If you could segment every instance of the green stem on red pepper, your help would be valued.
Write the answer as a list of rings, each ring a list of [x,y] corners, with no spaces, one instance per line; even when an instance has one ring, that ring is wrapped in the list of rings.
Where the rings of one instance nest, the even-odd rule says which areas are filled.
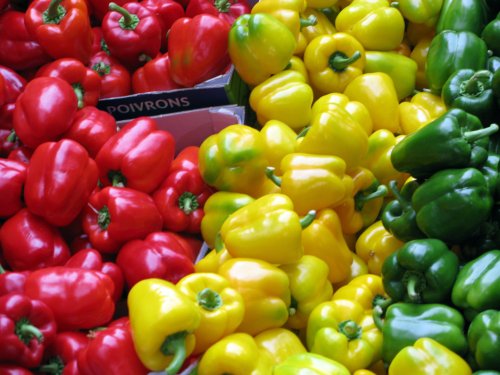
[[[38,342],[42,342],[44,338],[43,333],[36,327],[30,323],[28,319],[23,318],[16,322],[15,330],[16,334],[19,338],[22,341],[26,344],[28,344],[34,336],[38,341]]]
[[[119,23],[120,27],[125,30],[133,30],[138,26],[139,22],[140,21],[138,16],[127,11],[125,8],[121,7],[115,3],[110,3],[109,5],[109,9],[113,11],[115,11],[121,14],[123,18],[120,18]]]
[[[191,214],[194,211],[199,208],[199,203],[196,195],[190,192],[185,192],[179,197],[178,201],[178,205],[181,210],[187,215]]]
[[[59,24],[62,20],[66,14],[66,9],[61,5],[59,4],[63,1],[61,0],[51,0],[49,6],[45,12],[43,12],[42,19],[43,17],[43,22],[46,24]]]

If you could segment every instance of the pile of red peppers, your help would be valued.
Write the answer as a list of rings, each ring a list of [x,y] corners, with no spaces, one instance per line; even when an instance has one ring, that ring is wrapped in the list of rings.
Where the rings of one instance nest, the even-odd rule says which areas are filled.
[[[231,23],[240,15],[251,11],[247,1],[171,0],[32,0],[0,0],[0,375],[39,374],[94,375],[126,373],[143,374],[149,373],[135,353],[127,315],[126,298],[128,290],[140,280],[156,277],[175,282],[194,271],[194,264],[202,244],[200,229],[204,203],[214,191],[203,181],[198,168],[198,147],[190,146],[176,153],[176,141],[168,131],[159,129],[155,119],[143,117],[132,120],[120,129],[112,115],[95,108],[99,99],[144,92],[192,86],[225,72],[231,63],[226,48]]]

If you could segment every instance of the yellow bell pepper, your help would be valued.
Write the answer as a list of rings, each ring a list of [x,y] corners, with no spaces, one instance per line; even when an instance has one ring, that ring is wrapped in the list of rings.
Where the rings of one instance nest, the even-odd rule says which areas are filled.
[[[450,374],[457,375],[471,375],[472,371],[467,362],[460,356],[435,340],[430,338],[420,338],[412,346],[408,346],[402,349],[391,362],[388,371],[389,375],[411,374],[414,375],[446,375]]]
[[[354,371],[352,375],[375,375],[377,374],[367,369],[362,369]]]
[[[340,282],[333,284],[334,290],[336,290],[349,283],[350,281],[359,276],[368,274],[368,269],[367,265],[364,260],[359,257],[355,252],[352,252],[353,261],[352,261],[348,277]],[[355,250],[355,246],[353,244],[353,250]],[[347,235],[343,237],[348,237]]]
[[[398,0],[390,5],[398,8],[405,19],[411,22],[417,23],[423,23],[431,26],[435,25],[439,17],[443,1],[444,0]]]
[[[352,101],[345,95],[341,93],[330,93],[322,96],[315,100],[312,106],[312,117],[319,113],[331,110],[335,111],[338,106],[342,107],[344,109],[360,124],[369,137],[373,130],[372,120],[369,112],[365,105],[357,101]]]
[[[297,56],[293,56],[290,60],[288,65],[285,70],[290,70],[295,71],[301,74],[304,78],[306,83],[309,83],[308,73],[305,64],[301,58]]]
[[[127,297],[128,311],[135,350],[143,365],[152,371],[164,371],[169,375],[177,374],[187,356],[191,354],[195,346],[195,337],[193,333],[199,326],[201,321],[201,314],[197,305],[178,290],[174,284],[165,280],[154,278],[150,278],[139,281],[131,289]]]
[[[372,224],[376,219],[382,207],[384,201],[383,197],[387,195],[388,191],[386,185],[381,185],[369,169],[362,167],[358,167],[349,173],[353,180],[353,189],[352,193],[346,201],[334,208],[338,215],[342,225],[342,231],[347,234],[355,234],[363,228]]]
[[[223,248],[220,250],[212,249],[201,259],[195,264],[195,271],[200,273],[204,272],[208,272],[217,273],[220,266],[226,261],[232,258],[225,248]]]
[[[306,352],[307,351],[301,340],[299,338],[294,332],[284,328],[273,328],[264,331],[256,335],[254,339],[258,347],[267,353],[274,363],[276,365],[284,361],[290,356]]]
[[[369,169],[373,173],[375,177],[381,184],[388,185],[391,180],[396,180],[400,186],[407,179],[409,175],[398,171],[393,167],[390,156],[394,146],[404,138],[404,135],[396,136],[390,131],[385,129],[380,129],[371,134],[368,141],[368,152],[361,164],[364,167]]]
[[[287,322],[287,327],[294,329],[301,329],[307,327],[307,320],[311,312],[317,305],[330,299],[333,293],[333,288],[328,278],[329,268],[326,262],[316,256],[308,255],[304,255],[298,262],[286,265],[279,266],[289,276],[292,302],[290,309],[290,316]]]
[[[349,83],[343,93],[351,100],[358,101],[364,104],[368,110],[372,118],[374,131],[381,129],[386,129],[398,134],[400,129],[398,108],[399,102],[396,90],[393,82],[388,74],[381,72],[365,73],[357,77]]]
[[[197,375],[223,375],[227,374],[236,375],[268,375],[272,373],[273,361],[265,351],[258,347],[254,339],[251,335],[244,333],[233,333],[216,342],[203,354],[199,362],[197,370]]]
[[[333,283],[339,282],[345,279],[349,274],[352,261],[352,254],[345,241],[342,233],[340,221],[335,211],[331,209],[326,209],[319,212],[317,217],[308,227],[303,230],[302,237],[302,242],[304,250],[304,254],[316,256],[326,262],[329,268],[328,279]]]
[[[311,212],[301,219],[295,211],[292,200],[284,194],[268,194],[254,201],[232,213],[223,223],[220,233],[220,239],[225,246],[228,252],[233,258],[244,257],[260,259],[275,264],[286,264],[298,261],[303,256],[303,250],[301,242],[302,230],[310,224],[315,216],[315,212]],[[222,248],[216,244],[217,249]]]
[[[355,301],[361,305],[366,310],[372,310],[373,306],[373,300],[378,296],[386,296],[383,285],[381,276],[372,274],[366,274],[355,277],[350,282],[336,290],[332,297],[332,300],[345,299]]]
[[[229,280],[232,287],[241,293],[243,298],[245,308],[243,320],[237,330],[239,332],[243,332],[255,335],[267,329],[282,327],[288,319],[289,315],[289,308],[291,301],[290,282],[286,273],[278,267],[267,262],[256,259],[244,258],[234,258],[228,260],[219,267],[219,274]]]
[[[339,362],[330,359],[324,356],[308,352],[306,353],[302,353],[291,356],[281,363],[273,368],[272,375],[301,375],[299,374],[308,375],[350,375],[348,369]]]
[[[425,66],[428,52],[432,37],[421,38],[411,51],[410,58],[417,63],[416,84],[416,88],[420,90],[429,87],[427,79],[425,72]]]
[[[296,71],[290,70],[285,70],[269,78],[257,86],[250,92],[249,103],[251,107],[256,113],[259,124],[263,125],[268,121],[272,119],[278,120],[285,123],[295,130],[300,130],[310,122],[311,118],[311,108],[314,96],[311,86],[307,84],[306,79],[303,75]]]
[[[333,206],[344,200],[346,195],[346,187],[343,181],[346,165],[344,161],[338,157],[330,155],[318,155],[302,153],[292,153],[283,157],[280,168],[283,173],[281,177],[277,176],[272,167],[267,167],[267,174],[270,179],[281,188],[281,193],[289,197],[293,203],[293,207],[299,215],[303,215],[307,213],[311,210],[319,210]]]
[[[336,32],[338,33],[321,35],[310,41],[305,50],[304,55],[304,62],[309,73],[310,81],[313,88],[321,95],[337,92],[342,92],[349,83],[356,77],[362,74],[365,64],[365,51],[362,45],[352,36],[346,33]]]
[[[351,372],[368,367],[382,358],[382,334],[375,325],[371,311],[367,311],[362,305],[355,301],[344,299],[335,299],[318,305],[312,312],[308,320],[307,333],[307,346],[310,351],[325,356],[342,364]]]
[[[339,0],[307,0],[307,3],[308,7],[315,8],[326,8],[334,6],[337,2]]]
[[[287,155],[295,152],[297,144],[296,140],[297,134],[286,124],[277,120],[268,120],[260,131],[265,145],[265,156],[269,163],[269,166],[273,167],[278,174],[282,173],[281,168],[280,168],[282,159]]]
[[[304,37],[308,45],[315,37],[322,35],[327,35],[336,33],[335,27],[323,11],[316,9],[310,5],[311,1],[308,1],[308,7],[303,13],[304,16],[310,18],[314,17],[317,21],[315,25],[306,26],[302,28],[301,33]],[[319,8],[327,8],[327,6]]]
[[[383,263],[388,256],[398,249],[403,246],[404,242],[401,241],[388,232],[384,227],[380,219],[363,231],[356,242],[356,253],[367,263],[369,272],[376,275],[380,275]]]
[[[194,273],[185,276],[179,280],[176,285],[179,290],[191,300],[198,305],[201,313],[201,320],[199,325],[194,332],[195,338],[195,347],[192,354],[198,354],[203,352],[214,343],[224,337],[234,332],[243,320],[244,312],[243,298],[239,292],[231,287],[229,281],[223,277],[215,273]]]
[[[399,104],[399,110],[401,127],[405,135],[410,134],[416,131],[442,115],[448,110],[441,97],[441,96],[436,95],[429,92],[420,92],[412,97],[410,101],[406,101]]]
[[[336,18],[335,25],[338,32],[346,32],[352,35],[363,45],[366,50],[383,51],[388,51],[396,49],[403,39],[405,30],[405,22],[404,18],[397,8],[391,7],[389,1],[385,0],[354,0],[347,6],[340,11]]]
[[[210,248],[214,247],[217,234],[218,234],[223,223],[229,215],[238,209],[254,201],[252,197],[246,194],[233,192],[217,191],[208,198],[204,206],[204,215],[201,222],[201,233],[204,240]]]
[[[318,113],[312,118],[310,127],[306,128],[305,134],[298,140],[297,151],[301,153],[305,153],[337,156],[345,161],[346,167],[346,171],[350,171],[360,165],[361,161],[367,153],[368,147],[368,136],[362,127],[346,110],[339,106],[333,110],[333,104],[330,104],[328,111]]]

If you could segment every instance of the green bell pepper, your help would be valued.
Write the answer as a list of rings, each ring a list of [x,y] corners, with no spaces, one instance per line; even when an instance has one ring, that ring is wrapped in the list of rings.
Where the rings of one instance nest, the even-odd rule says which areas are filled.
[[[416,303],[445,303],[449,297],[459,269],[459,261],[457,255],[449,249],[445,243],[436,239],[419,239],[406,242],[404,246],[392,253],[385,259],[381,271],[382,280],[385,291],[392,300],[397,302],[402,301]]]
[[[493,73],[494,73],[500,69],[500,57],[498,56],[491,56],[487,61],[487,69]]]
[[[429,177],[433,173],[446,168],[461,168],[471,166],[480,167],[486,160],[488,155],[487,148],[490,135],[498,131],[499,127],[495,123],[484,129],[478,117],[470,114],[461,109],[452,109],[423,127],[405,137],[402,141],[396,144],[391,153],[391,161],[395,169],[402,172],[406,172],[417,178]]]
[[[376,305],[373,311],[374,322],[381,331],[384,337],[382,349],[382,354],[383,360],[386,364],[390,363],[399,351],[405,347],[413,345],[417,339],[424,337],[431,338],[435,340],[460,355],[465,355],[467,351],[467,342],[464,331],[464,318],[458,310],[443,304],[413,304],[400,302],[390,305],[387,309],[384,320],[382,319],[383,309]]]
[[[426,236],[420,230],[416,222],[416,213],[411,204],[411,198],[414,192],[419,185],[417,180],[410,181],[404,184],[400,191],[398,191],[396,180],[389,181],[389,188],[392,192],[394,199],[385,205],[381,214],[381,220],[385,229],[398,239],[404,242],[420,238],[425,238]]]
[[[489,217],[493,204],[486,179],[478,169],[472,168],[465,168],[461,169],[447,169],[438,172],[418,187],[412,197],[412,204],[417,214],[416,220],[419,229],[430,238],[435,238],[451,244],[458,244],[473,236],[477,230]]]
[[[467,336],[471,355],[473,359],[472,364],[473,368],[493,370],[500,370],[500,311],[489,309],[478,314],[472,321],[468,329]]]
[[[459,69],[452,74],[445,83],[442,89],[442,98],[447,107],[463,109],[469,113],[478,116],[484,122],[491,120],[495,107],[495,98],[492,87],[493,72],[486,70],[475,71],[471,69]]]
[[[488,48],[485,41],[475,34],[468,31],[458,31],[446,30],[437,34],[432,40],[429,46],[425,69],[425,74],[430,88],[433,93],[439,95],[444,84],[451,74],[457,70],[466,68],[476,70],[481,70],[486,68],[488,53]],[[463,13],[459,12],[457,16],[462,17]]]
[[[489,22],[484,28],[481,34],[482,39],[485,40],[488,47],[493,53],[495,55],[500,56],[500,13],[498,13],[495,19]]]
[[[500,299],[498,295],[500,288],[500,250],[491,250],[466,263],[460,270],[453,288],[451,297],[453,304],[463,311],[466,318],[470,321],[479,313],[488,309],[500,309]]]
[[[461,31],[469,31],[474,33],[477,35],[481,35],[481,33],[488,21],[489,11],[488,7],[484,0],[444,0],[444,1],[436,27],[436,32],[439,33],[444,30]]]
[[[497,101],[497,104],[500,108],[500,69],[498,69],[494,74],[492,82],[493,91],[496,97]]]

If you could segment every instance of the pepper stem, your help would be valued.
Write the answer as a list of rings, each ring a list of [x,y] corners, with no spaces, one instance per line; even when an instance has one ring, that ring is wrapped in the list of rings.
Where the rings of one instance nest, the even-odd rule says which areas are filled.
[[[98,73],[100,77],[102,77],[110,73],[111,72],[111,68],[110,65],[105,63],[101,61],[97,63],[92,66],[92,70],[93,70]]]
[[[420,277],[415,274],[410,274],[406,279],[407,292],[408,296],[413,303],[419,303],[421,299],[420,293],[417,290],[418,285]]]
[[[107,206],[103,206],[98,212],[98,223],[99,227],[103,230],[107,230],[111,220],[108,207]]]
[[[499,130],[499,126],[496,124],[491,124],[491,125],[485,128],[472,131],[470,131],[464,132],[463,136],[467,141],[472,143],[473,142],[477,140],[482,138],[487,137],[492,134],[493,134]]]
[[[374,199],[386,196],[388,192],[387,186],[383,185],[379,185],[376,190],[370,193],[366,193],[363,191],[358,192],[355,196],[354,198],[356,211],[361,211],[366,203]]]
[[[73,83],[72,86],[77,98],[78,105],[78,109],[82,109],[84,106],[84,89],[82,85],[78,83]]]
[[[223,304],[222,298],[219,293],[209,288],[205,288],[197,294],[197,302],[203,309],[211,311],[215,310],[221,307]]]
[[[110,171],[108,174],[108,178],[111,182],[112,186],[117,187],[125,187],[127,182],[126,178],[125,177],[121,172],[117,171]]]
[[[51,1],[46,11],[44,11],[42,15],[42,19],[45,24],[59,24],[62,20],[66,14],[66,9],[60,4],[63,0],[51,0]]]
[[[13,143],[17,142],[18,138],[15,132],[16,131],[12,129],[9,135],[7,136],[6,141],[12,143]]]
[[[306,136],[310,128],[310,126],[307,126],[303,128],[299,133],[296,138],[297,139],[301,138],[302,137]]]
[[[329,67],[336,72],[341,72],[345,70],[348,66],[358,60],[361,56],[361,51],[356,51],[350,58],[342,52],[338,51],[332,54],[329,59]]]
[[[44,338],[43,334],[38,328],[31,324],[27,318],[22,318],[16,322],[15,328],[15,332],[19,339],[26,344],[28,344],[34,336],[38,342],[42,342]]]
[[[228,13],[230,9],[231,5],[231,4],[229,0],[215,0],[214,3],[214,7],[221,13]]]
[[[2,265],[0,263],[0,274],[2,274],[6,273],[6,271]]]
[[[375,326],[381,331],[383,330],[384,322],[382,316],[384,312],[384,310],[379,306],[375,306],[373,309],[372,314]]]
[[[177,374],[179,370],[182,366],[187,356],[186,347],[186,338],[189,332],[185,331],[181,331],[171,335],[166,338],[162,345],[160,349],[162,353],[166,356],[173,356],[172,360],[168,366],[165,370],[166,375],[173,375]]]
[[[275,168],[273,167],[268,166],[267,168],[266,166],[265,172],[266,176],[276,185],[280,187],[282,183],[282,179],[274,174]]]
[[[61,375],[63,372],[65,367],[63,362],[61,358],[57,356],[53,358],[48,363],[41,366],[36,369],[37,372],[54,374]]]
[[[127,30],[133,30],[138,26],[139,22],[140,21],[138,16],[129,12],[124,8],[120,6],[115,3],[111,2],[110,4],[109,2],[109,8],[110,10],[115,11],[121,14],[122,16],[119,21],[119,24],[122,29]]]
[[[352,320],[347,320],[340,323],[339,324],[338,328],[339,332],[343,334],[347,337],[349,341],[356,339],[360,337],[362,333],[362,328]]]
[[[389,183],[389,188],[397,201],[398,201],[404,211],[405,211],[411,208],[411,203],[403,197],[398,189],[396,180],[391,180]]]
[[[179,197],[178,202],[178,207],[187,215],[188,215],[195,211],[199,207],[199,203],[196,195],[190,192],[185,192]]]
[[[316,210],[310,210],[305,216],[300,219],[300,224],[302,229],[304,229],[310,225],[316,217]]]
[[[393,302],[392,299],[384,297],[385,296],[380,295],[376,295],[373,299],[372,304],[372,308],[374,308],[377,306],[381,308],[383,313]]]
[[[313,15],[312,15],[305,19],[304,18],[300,18],[300,28],[311,26],[313,26],[317,24],[317,17]]]
[[[481,70],[474,73],[468,80],[464,81],[460,84],[460,94],[471,97],[476,97],[482,95],[485,89],[485,86],[481,79],[491,79],[492,73],[487,70]]]

